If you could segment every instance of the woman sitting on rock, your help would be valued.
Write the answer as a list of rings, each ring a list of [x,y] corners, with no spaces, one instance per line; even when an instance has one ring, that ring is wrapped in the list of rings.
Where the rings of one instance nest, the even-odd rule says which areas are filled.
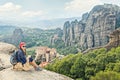
[[[33,57],[28,57],[27,59],[26,54],[26,43],[24,42],[20,42],[19,47],[19,49],[17,53],[17,64],[15,66],[16,69],[18,65],[22,65],[23,69],[23,70],[27,70],[25,69],[29,67],[28,65],[31,64],[33,66],[36,71],[41,71],[43,69],[39,67],[32,58]]]

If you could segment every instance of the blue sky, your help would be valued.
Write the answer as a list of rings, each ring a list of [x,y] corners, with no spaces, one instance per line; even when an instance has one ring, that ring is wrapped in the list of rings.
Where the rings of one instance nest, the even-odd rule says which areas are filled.
[[[88,12],[93,8],[93,6],[100,4],[109,3],[116,4],[120,6],[120,0],[0,0],[0,21],[4,20],[9,21],[22,21],[39,20],[43,20],[50,19],[61,18],[78,17],[82,15],[83,13]]]

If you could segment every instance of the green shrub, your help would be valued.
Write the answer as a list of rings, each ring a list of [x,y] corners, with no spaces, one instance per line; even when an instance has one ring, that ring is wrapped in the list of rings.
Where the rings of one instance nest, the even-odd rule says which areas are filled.
[[[98,73],[97,72],[96,76],[90,78],[90,80],[120,80],[120,74],[116,72],[110,71],[104,72],[102,71]]]

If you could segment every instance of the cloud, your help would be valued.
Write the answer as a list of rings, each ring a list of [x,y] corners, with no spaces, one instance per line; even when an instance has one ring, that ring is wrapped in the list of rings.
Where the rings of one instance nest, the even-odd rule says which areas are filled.
[[[23,16],[28,17],[32,17],[39,16],[43,15],[43,11],[25,11],[27,12],[23,12],[22,15]]]
[[[23,10],[23,6],[17,4],[11,3],[13,2],[9,2],[7,3],[6,3],[2,5],[0,5],[0,20],[20,20],[18,21],[23,20],[21,21],[25,20],[29,20],[37,17],[43,17],[41,16],[45,13],[41,10],[35,11],[34,10],[28,11],[27,12],[24,8]]]
[[[16,5],[11,2],[7,2],[9,3],[5,3],[5,4],[0,6],[0,12],[5,13],[3,12],[8,12],[12,11],[15,12],[19,11],[21,8],[21,6],[20,5]]]
[[[65,8],[66,11],[76,12],[81,13],[88,11],[90,11],[91,8],[96,5],[101,4],[101,1],[99,0],[73,0],[70,2],[66,3]]]

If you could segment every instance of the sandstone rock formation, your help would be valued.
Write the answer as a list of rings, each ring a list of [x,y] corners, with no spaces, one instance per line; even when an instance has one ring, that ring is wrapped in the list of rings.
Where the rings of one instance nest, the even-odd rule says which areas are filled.
[[[10,68],[0,71],[0,80],[74,80],[70,78],[60,74],[57,74],[57,73],[45,70],[41,71],[36,71],[32,70],[27,72],[23,71],[15,71],[10,69],[12,68]]]
[[[57,34],[55,34],[51,37],[50,41],[51,45],[54,45],[59,38]]]
[[[83,51],[89,48],[97,47],[106,45],[109,41],[109,37],[110,33],[114,31],[116,29],[120,27],[120,7],[115,5],[109,4],[105,4],[103,5],[99,5],[94,7],[89,13],[85,13],[82,17],[83,18],[79,21],[75,20],[76,21],[68,22],[70,21],[65,22],[63,29],[63,40],[66,46],[79,46],[79,48]]]
[[[51,36],[50,41],[51,45],[57,44],[56,43],[59,39],[60,41],[63,34],[63,31],[59,28],[58,27],[55,31],[53,36]]]
[[[56,49],[52,48],[53,49],[46,47],[38,47],[35,52],[36,52],[36,54],[35,61],[40,62],[51,62],[55,57],[56,59],[57,55]]]
[[[0,42],[0,70],[1,70],[10,66],[11,66],[10,61],[10,55],[15,49],[16,51],[16,47],[14,45],[6,43]]]
[[[112,47],[116,47],[120,46],[120,29],[118,29],[114,31],[110,34],[110,39],[109,43],[104,47],[107,48],[108,50],[111,49]]]
[[[95,48],[90,48],[84,51],[83,53],[86,53],[90,51],[95,49],[106,48],[108,50],[112,49],[110,48],[115,48],[119,46],[120,46],[120,29],[118,29],[110,33],[109,38],[110,36],[109,41],[109,43],[104,46],[100,46]]]
[[[17,49],[14,45],[6,43],[0,42],[0,53],[5,53],[10,54],[11,53],[16,49]]]

